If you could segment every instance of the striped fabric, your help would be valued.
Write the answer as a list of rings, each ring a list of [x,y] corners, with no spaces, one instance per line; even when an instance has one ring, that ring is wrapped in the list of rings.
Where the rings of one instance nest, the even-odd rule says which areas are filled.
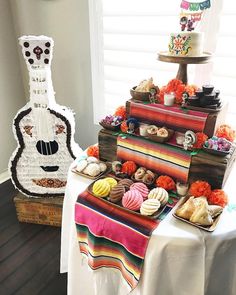
[[[165,126],[169,128],[173,128],[174,130],[178,130],[182,131],[191,130],[197,132],[203,132],[204,130],[208,114],[203,112],[195,111],[190,110],[184,111],[179,107],[167,107],[161,104],[146,104],[131,102],[130,105],[130,111],[129,116],[137,118],[141,120],[151,122],[160,126]]]
[[[179,181],[187,182],[188,178],[189,170],[191,162],[191,152],[169,145],[158,143],[151,142],[148,140],[140,137],[130,136],[126,136],[117,138],[117,158],[124,161],[131,160],[140,166],[143,166],[147,168],[160,174],[168,175]]]
[[[121,207],[99,198],[93,196],[86,191],[79,195],[75,207],[75,220],[79,244],[81,253],[86,255],[88,259],[88,264],[92,270],[96,270],[103,268],[114,268],[120,271],[123,277],[128,284],[131,291],[136,287],[140,278],[147,246],[151,233],[170,211],[176,203],[176,201],[166,207],[162,214],[160,215],[158,220],[154,220],[126,210]]]

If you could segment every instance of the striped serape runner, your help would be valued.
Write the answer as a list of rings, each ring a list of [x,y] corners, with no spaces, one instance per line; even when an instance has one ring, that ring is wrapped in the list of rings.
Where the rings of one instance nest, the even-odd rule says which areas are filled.
[[[114,268],[120,271],[121,274],[130,287],[130,291],[136,287],[140,278],[148,242],[152,232],[176,204],[177,200],[173,200],[164,210],[157,220],[152,219],[124,209],[100,198],[95,197],[86,191],[79,195],[75,207],[75,220],[79,245],[81,253],[87,256],[89,267],[93,270],[97,270],[101,268]]]
[[[117,138],[117,158],[125,161],[129,160],[133,160],[137,165],[145,167],[160,174],[168,175],[179,181],[187,182],[188,180],[189,169],[191,162],[191,152],[173,146],[160,143],[155,143],[143,138],[139,137],[131,136],[127,135],[127,136]]]
[[[161,104],[146,104],[131,102],[130,105],[130,112],[129,116],[137,118],[144,121],[148,120],[147,121],[158,124],[160,126],[164,126],[170,128],[181,130],[181,131],[190,130],[197,132],[203,132],[205,125],[207,119],[208,113],[198,112],[200,111],[187,110],[183,110],[179,107],[167,107]]]

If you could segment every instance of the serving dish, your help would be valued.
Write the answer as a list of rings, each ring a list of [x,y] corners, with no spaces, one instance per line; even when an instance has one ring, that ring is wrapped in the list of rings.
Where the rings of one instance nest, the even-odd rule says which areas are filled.
[[[81,172],[79,172],[76,170],[76,166],[72,167],[71,170],[74,173],[78,175],[92,180],[96,180],[103,175],[109,172],[110,170],[110,166],[107,165],[107,163],[100,161],[100,163],[102,163],[106,164],[107,167],[106,170],[100,173],[96,176],[91,176]]]
[[[203,146],[203,150],[211,154],[224,157],[225,156],[226,156],[230,153],[230,149],[229,151],[221,151],[205,147],[206,146]]]
[[[119,130],[120,128],[121,123],[120,123],[116,125],[107,124],[101,121],[99,123],[102,127],[106,129],[116,131],[114,130]]]
[[[148,134],[147,137],[151,140],[159,143],[163,143],[169,140],[174,134],[174,130],[170,129],[168,129],[166,128],[168,132],[168,136],[164,137],[155,135],[156,134]]]

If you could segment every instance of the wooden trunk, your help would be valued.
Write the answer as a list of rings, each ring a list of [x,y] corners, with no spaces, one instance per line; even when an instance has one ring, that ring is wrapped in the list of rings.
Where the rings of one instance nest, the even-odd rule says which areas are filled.
[[[189,181],[190,183],[197,180],[204,180],[209,182],[212,186],[212,188],[222,188],[225,184],[236,158],[236,148],[234,148],[231,154],[225,157],[222,157],[214,155],[201,151],[197,155],[192,156],[189,174]],[[117,155],[116,157],[117,149],[117,133],[108,130],[102,129],[99,133],[98,139],[100,159],[104,161],[112,161],[117,160]]]
[[[207,137],[212,137],[219,126],[225,123],[225,119],[228,108],[228,103],[224,103],[220,110],[212,110],[204,108],[196,107],[189,107],[189,109],[206,113],[208,113],[208,115],[205,126],[205,129],[202,131],[209,136]],[[126,109],[127,115],[129,118],[130,110],[130,104],[132,100],[130,100],[126,102]],[[179,127],[175,127],[175,131],[185,132],[188,129],[186,125],[186,129]],[[158,117],[157,115],[157,120],[152,122],[147,122],[143,121],[144,123],[153,124],[157,124],[158,126]],[[136,103],[142,103],[139,101],[133,101]],[[170,126],[165,126],[168,127],[173,128]]]
[[[48,225],[60,227],[61,225],[62,215],[63,197],[45,198],[39,197],[41,198],[31,198],[27,197],[20,193],[19,193],[14,197],[14,201],[19,222],[31,223]]]

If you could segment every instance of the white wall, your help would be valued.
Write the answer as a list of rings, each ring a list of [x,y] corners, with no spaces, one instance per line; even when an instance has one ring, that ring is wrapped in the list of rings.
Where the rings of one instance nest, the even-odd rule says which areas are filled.
[[[8,0],[1,0],[0,3],[0,127],[0,182],[3,177],[7,176],[7,170],[9,158],[17,145],[12,132],[12,121],[19,108],[21,108],[25,103],[25,97],[23,89],[18,57],[17,50],[17,44],[13,28],[10,4]]]
[[[21,54],[21,49],[17,42],[18,37],[22,35],[46,35],[54,38],[54,54],[52,62],[52,77],[57,103],[64,105],[73,109],[75,113],[76,127],[75,139],[79,144],[83,148],[97,141],[97,135],[99,127],[94,125],[93,120],[93,113],[91,83],[90,58],[89,37],[89,25],[88,4],[88,0],[39,0],[35,1],[31,0],[1,0],[0,15],[1,22],[0,31],[7,43],[0,41],[0,55],[1,65],[0,69],[1,101],[8,105],[1,109],[0,113],[8,119],[4,124],[5,128],[1,128],[0,132],[1,138],[8,138],[4,144],[4,161],[0,163],[0,174],[7,166],[8,159],[16,144],[11,131],[11,122],[16,112],[23,104],[23,97],[21,81],[19,70],[18,59],[20,62],[23,76],[25,95],[27,101],[28,99],[28,75],[25,63]],[[10,3],[12,16],[9,9],[9,3]],[[13,32],[12,23],[14,27],[15,33]],[[0,114],[0,119],[2,123],[2,117]],[[15,71],[15,64],[17,68]]]

